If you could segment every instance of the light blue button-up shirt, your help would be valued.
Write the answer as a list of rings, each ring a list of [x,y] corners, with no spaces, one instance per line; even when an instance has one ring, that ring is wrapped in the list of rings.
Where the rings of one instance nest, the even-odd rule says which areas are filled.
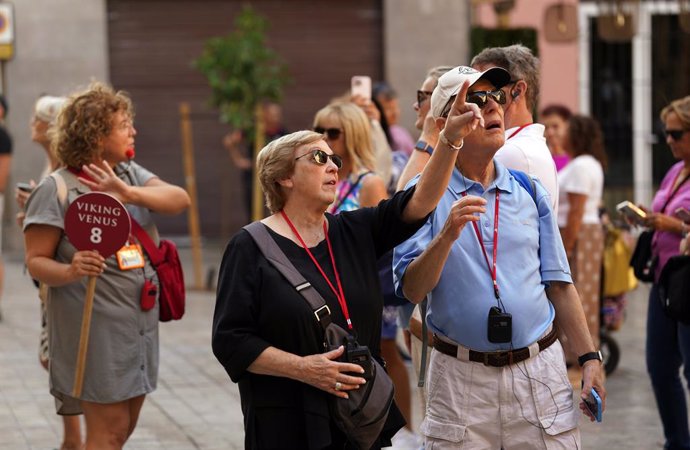
[[[512,343],[497,344],[487,341],[487,321],[489,309],[497,305],[490,273],[475,231],[470,222],[466,225],[452,247],[438,283],[430,294],[427,320],[432,331],[477,351],[495,351],[528,346],[545,333],[555,316],[555,311],[545,292],[550,281],[572,282],[570,270],[549,195],[541,184],[535,179],[537,203],[502,164],[495,162],[496,178],[486,190],[478,183],[464,177],[455,168],[447,189],[434,212],[423,227],[412,238],[395,248],[393,262],[396,293],[403,298],[402,280],[408,265],[423,252],[443,227],[454,202],[461,198],[463,193],[482,197],[487,201],[486,210],[478,223],[489,261],[493,259],[493,231],[496,189],[501,190],[498,232],[497,279],[501,298],[506,311],[512,315]]]

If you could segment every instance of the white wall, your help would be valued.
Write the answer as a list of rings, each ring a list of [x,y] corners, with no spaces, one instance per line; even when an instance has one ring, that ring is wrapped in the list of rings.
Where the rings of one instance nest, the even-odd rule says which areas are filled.
[[[7,193],[3,227],[3,249],[8,252],[21,250],[22,242],[20,231],[15,223],[14,184],[18,181],[24,181],[37,178],[45,164],[43,149],[30,141],[29,122],[36,98],[41,94],[63,95],[87,84],[92,79],[107,80],[108,66],[106,0],[14,0],[15,30],[15,58],[4,63],[4,87],[10,110],[7,120],[7,126],[14,139],[14,152],[11,178]]]
[[[465,65],[470,63],[469,27],[470,19],[469,0],[384,0],[383,8],[384,18],[384,76],[397,92],[399,97],[401,112],[400,124],[408,129],[415,140],[420,135],[414,128],[415,115],[412,105],[416,97],[416,91],[424,80],[427,72],[430,68],[440,65]]]

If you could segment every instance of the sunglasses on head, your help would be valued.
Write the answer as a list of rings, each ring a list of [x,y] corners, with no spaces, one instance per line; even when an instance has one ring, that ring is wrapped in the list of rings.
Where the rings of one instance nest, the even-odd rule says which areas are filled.
[[[504,105],[506,102],[506,95],[504,91],[500,89],[492,91],[477,91],[466,94],[466,103],[473,103],[479,106],[479,108],[483,108],[488,102],[489,98],[490,98],[500,105]],[[449,99],[449,100],[441,115],[443,117],[447,117],[456,98],[456,94]]]
[[[663,132],[666,137],[670,137],[675,141],[679,141],[687,130],[677,130],[665,129]]]
[[[340,136],[342,130],[337,128],[328,128],[318,127],[318,126],[313,128],[313,131],[320,134],[325,134],[329,140],[337,140]]]
[[[340,156],[333,154],[329,154],[324,151],[320,149],[315,149],[294,159],[298,160],[306,156],[311,156],[310,160],[316,164],[321,166],[326,164],[329,158],[336,166],[339,170],[342,166],[342,159]]]
[[[417,100],[417,104],[420,105],[429,98],[432,94],[433,93],[429,91],[417,90],[416,96]]]

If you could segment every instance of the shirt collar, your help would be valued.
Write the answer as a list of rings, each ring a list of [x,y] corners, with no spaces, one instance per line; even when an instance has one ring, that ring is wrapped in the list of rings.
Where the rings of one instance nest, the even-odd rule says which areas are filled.
[[[479,194],[480,195],[485,192],[483,186],[479,183],[463,176],[456,167],[453,171],[449,184],[449,188],[454,192],[460,196],[464,190],[473,195]],[[492,191],[497,188],[505,192],[512,192],[511,174],[506,167],[494,159],[493,162],[495,166],[496,174],[495,180],[491,183],[486,191]]]

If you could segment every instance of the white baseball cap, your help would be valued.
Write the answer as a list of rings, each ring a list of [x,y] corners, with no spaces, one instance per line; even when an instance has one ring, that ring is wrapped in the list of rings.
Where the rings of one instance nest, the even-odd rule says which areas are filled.
[[[470,86],[481,79],[486,79],[492,83],[497,90],[509,83],[511,79],[509,72],[502,68],[498,67],[492,67],[483,72],[480,72],[468,66],[458,66],[448,71],[440,77],[431,97],[431,111],[434,118],[439,118],[450,98],[458,93],[463,84],[466,80],[470,80]]]

